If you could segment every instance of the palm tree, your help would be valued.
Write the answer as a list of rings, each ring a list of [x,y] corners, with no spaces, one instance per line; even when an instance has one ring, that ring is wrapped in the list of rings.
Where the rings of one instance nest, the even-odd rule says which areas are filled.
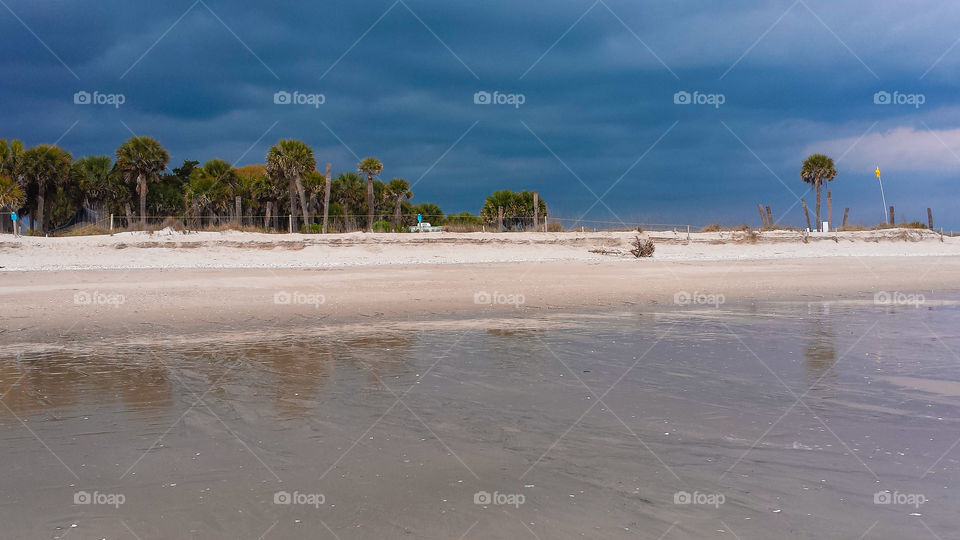
[[[265,165],[253,164],[239,168],[236,172],[243,190],[257,206],[261,206],[265,209],[264,228],[270,228],[272,219],[276,214],[274,210],[283,193],[283,186],[268,175]]]
[[[8,142],[4,139],[0,139],[0,174],[7,174],[16,180],[17,165],[24,151],[24,147],[22,142],[18,140],[12,140]]]
[[[135,181],[140,200],[140,207],[141,227],[146,228],[146,205],[148,186],[148,181],[158,181],[160,173],[165,172],[169,158],[169,154],[158,141],[149,137],[134,136],[129,139],[116,150],[117,168],[128,184]]]
[[[41,231],[46,231],[45,218],[44,214],[47,190],[53,185],[60,185],[69,181],[71,171],[72,157],[69,153],[54,145],[39,145],[24,151],[18,167],[23,183],[36,190],[37,196],[35,217],[34,222],[39,226]]]
[[[357,170],[367,177],[367,197],[366,195],[367,205],[368,221],[367,228],[368,232],[372,232],[374,219],[374,190],[373,186],[374,178],[382,172],[383,168],[383,164],[375,157],[369,157],[362,160],[358,165]]]
[[[0,173],[0,210],[14,212],[25,203],[26,197],[20,186],[15,182],[11,176]],[[0,232],[3,232],[5,225],[0,222]]]
[[[81,197],[83,206],[92,209],[98,220],[102,219],[102,215],[105,211],[106,205],[111,198],[115,174],[110,156],[87,156],[74,162],[72,173]]]
[[[312,148],[299,140],[288,139],[279,141],[277,145],[272,146],[269,150],[266,157],[268,174],[276,180],[283,179],[287,181],[288,187],[290,210],[293,214],[295,206],[294,189],[299,197],[303,217],[305,225],[309,220],[306,196],[303,187],[302,178],[307,174],[315,169],[316,163]]]
[[[402,218],[401,213],[403,202],[413,197],[409,182],[400,178],[394,178],[387,186],[388,198],[394,202],[394,206],[393,227],[399,226]]]
[[[803,162],[800,177],[806,184],[816,185],[816,218],[817,230],[821,230],[821,196],[822,186],[824,182],[832,181],[838,174],[835,168],[833,159],[823,154],[812,154]]]

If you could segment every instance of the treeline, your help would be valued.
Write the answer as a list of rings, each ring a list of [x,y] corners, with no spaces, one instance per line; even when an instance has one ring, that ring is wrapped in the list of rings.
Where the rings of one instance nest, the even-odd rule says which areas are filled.
[[[30,217],[23,222],[40,234],[78,222],[102,220],[112,214],[129,228],[160,224],[166,216],[182,217],[198,226],[234,223],[280,230],[285,229],[288,214],[296,217],[297,229],[319,232],[329,188],[328,231],[341,232],[358,230],[399,231],[417,223],[416,215],[433,224],[465,227],[496,226],[500,221],[499,208],[503,208],[503,228],[509,230],[529,228],[533,223],[533,192],[497,191],[487,198],[478,216],[465,212],[448,216],[433,202],[414,204],[410,183],[402,178],[380,181],[384,166],[375,156],[362,160],[355,170],[332,176],[328,164],[322,174],[311,147],[299,140],[282,140],[270,148],[263,163],[236,168],[221,158],[202,163],[186,159],[180,166],[168,170],[169,154],[159,142],[149,137],[132,137],[117,148],[114,156],[89,156],[74,160],[70,153],[54,145],[39,145],[27,149],[19,140],[0,140],[0,210]],[[539,217],[547,214],[546,202],[539,200]]]

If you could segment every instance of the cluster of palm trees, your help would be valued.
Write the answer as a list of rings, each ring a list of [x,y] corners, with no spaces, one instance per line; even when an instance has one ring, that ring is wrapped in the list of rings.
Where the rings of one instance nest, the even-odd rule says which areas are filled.
[[[179,167],[168,169],[170,154],[154,138],[135,136],[123,143],[113,156],[88,156],[74,161],[70,153],[56,146],[42,144],[28,149],[19,141],[0,140],[0,211],[16,211],[27,216],[31,229],[44,233],[80,220],[94,221],[113,214],[119,217],[120,225],[146,227],[149,219],[158,225],[166,216],[179,216],[203,225],[214,225],[224,221],[277,229],[286,225],[277,218],[288,215],[295,217],[300,229],[341,231],[358,230],[365,216],[365,230],[398,230],[416,222],[415,215],[422,214],[425,221],[442,222],[445,214],[433,203],[412,204],[411,184],[400,177],[384,183],[378,179],[384,164],[374,156],[362,160],[355,169],[332,178],[329,163],[324,174],[319,173],[312,148],[300,140],[281,140],[267,151],[265,163],[235,168],[228,162],[215,158],[203,164],[188,159]],[[133,207],[138,202],[139,212],[135,215]],[[322,213],[322,225],[317,222]]]

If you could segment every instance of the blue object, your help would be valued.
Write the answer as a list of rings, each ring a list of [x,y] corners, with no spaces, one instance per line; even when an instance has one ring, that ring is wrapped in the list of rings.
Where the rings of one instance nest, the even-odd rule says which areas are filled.
[[[418,214],[417,217],[417,219],[418,223],[422,223],[423,219],[422,214]]]
[[[11,220],[14,222],[18,221],[18,214],[15,212],[11,212]]]

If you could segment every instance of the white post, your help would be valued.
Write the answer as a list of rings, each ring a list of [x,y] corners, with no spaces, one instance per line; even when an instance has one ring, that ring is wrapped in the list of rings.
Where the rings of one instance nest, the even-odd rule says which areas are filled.
[[[292,214],[288,214],[289,231],[292,235],[293,231],[293,221]]]
[[[110,233],[111,237],[113,235],[114,225],[114,216],[111,212],[110,217]]]
[[[687,225],[687,240],[689,243],[690,239],[690,225]]]
[[[889,223],[889,217],[886,203],[882,185],[882,179],[879,173],[879,167],[877,167],[878,174],[877,177],[879,182],[882,199],[883,203],[884,215],[884,223]]]

